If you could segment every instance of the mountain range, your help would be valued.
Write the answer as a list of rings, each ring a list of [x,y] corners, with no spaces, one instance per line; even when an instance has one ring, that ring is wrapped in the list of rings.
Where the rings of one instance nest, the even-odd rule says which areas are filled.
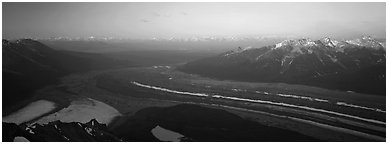
[[[60,50],[66,50],[87,52],[100,53],[112,52],[116,51],[147,50],[169,50],[192,51],[205,51],[208,53],[220,53],[238,46],[246,46],[253,45],[258,47],[263,46],[270,44],[279,42],[283,40],[292,37],[290,36],[278,36],[275,35],[271,36],[204,36],[182,37],[159,38],[139,39],[111,38],[113,37],[94,37],[82,38],[60,37],[55,37],[46,39],[42,38],[36,40],[52,48]]]
[[[9,112],[16,103],[20,103],[20,101],[25,100],[32,95],[34,91],[46,85],[56,83],[59,77],[72,73],[80,72],[84,72],[92,70],[107,68],[111,68],[124,65],[131,65],[131,63],[126,61],[120,61],[109,58],[99,54],[65,51],[55,50],[37,41],[30,39],[23,39],[12,41],[2,39],[2,57],[3,63],[2,67],[3,79],[3,115]]]
[[[360,38],[351,40],[335,40],[327,37],[317,40],[306,39],[308,38],[285,40],[276,44],[258,48],[252,47],[239,48],[214,56],[186,63],[177,69],[185,72],[222,79],[256,82],[276,82],[309,85],[340,90],[382,95],[385,95],[385,41],[379,41],[369,36],[365,36]]]

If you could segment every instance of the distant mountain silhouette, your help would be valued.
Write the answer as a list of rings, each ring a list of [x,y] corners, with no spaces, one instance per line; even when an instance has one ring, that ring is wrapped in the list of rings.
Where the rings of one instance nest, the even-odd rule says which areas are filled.
[[[385,64],[386,60],[385,55],[385,44],[370,37],[363,37],[358,39],[343,41],[339,41],[327,38],[314,41],[310,39],[286,40],[277,44],[258,48],[248,47],[230,51],[219,55],[190,62],[178,68],[182,72],[192,73],[215,78],[256,82],[281,82],[295,84],[300,84],[316,86],[333,89],[338,89],[346,91],[352,91],[371,94],[385,95]]]

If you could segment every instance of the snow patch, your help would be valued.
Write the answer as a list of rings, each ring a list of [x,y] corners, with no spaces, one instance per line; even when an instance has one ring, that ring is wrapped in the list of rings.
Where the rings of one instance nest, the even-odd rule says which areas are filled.
[[[287,97],[299,99],[303,99],[313,101],[326,102],[330,102],[327,100],[316,98],[315,98],[304,96],[294,95],[288,94],[284,94],[278,93],[280,94],[275,94],[282,97]]]
[[[258,91],[254,91],[257,93],[262,94],[269,95],[270,93],[263,91],[265,92]]]
[[[246,91],[246,90],[234,88],[235,89],[231,89],[232,91],[239,92]]]
[[[190,95],[204,97],[210,96],[208,94],[198,93],[187,92],[172,90],[160,87],[157,87],[143,84],[136,82],[132,82],[132,84],[134,84],[138,86],[152,89],[163,91],[173,93],[186,95]]]
[[[25,130],[27,130],[29,133],[34,134],[35,134],[31,128],[30,127],[26,127]],[[34,126],[34,128],[35,128],[35,127]]]
[[[63,135],[61,136],[66,139],[68,141],[70,141],[70,139]]]
[[[88,134],[94,136],[92,133],[93,130],[90,128],[86,127],[85,130]]]
[[[282,42],[280,43],[279,43],[275,45],[275,49],[279,48],[283,46],[283,42]]]
[[[378,112],[385,113],[385,111],[377,108],[371,108],[363,106],[353,105],[355,104],[350,104],[343,102],[338,102],[335,104],[340,105],[350,107],[363,109],[368,110],[374,111]]]
[[[309,97],[305,96],[296,95],[288,94],[277,93],[277,94],[267,92],[263,91],[254,91],[257,93],[261,94],[270,95],[284,97],[290,98],[301,99],[313,101],[324,102],[328,103],[330,101],[328,100],[322,99]]]
[[[296,105],[278,102],[268,101],[253,99],[242,98],[225,96],[219,95],[212,95],[211,97],[215,98],[219,98],[231,100],[249,102],[266,104],[294,108],[302,109],[311,111],[318,112],[335,115],[350,118],[359,120],[373,123],[378,124],[385,125],[385,122],[384,122],[377,120],[359,117],[360,116],[355,116],[341,113],[323,109],[309,107],[307,106]],[[142,84],[135,82],[131,83],[139,86],[153,89],[158,90],[169,92],[171,93],[184,94],[196,96],[209,96],[208,94],[200,93],[182,92],[168,89],[164,88],[151,86]],[[326,101],[322,99],[317,100],[322,101],[326,102]]]
[[[172,67],[168,66],[153,66],[151,67],[156,69],[159,68],[165,68],[170,69]]]
[[[372,119],[364,118],[356,116],[350,115],[332,111],[321,109],[304,106],[290,104],[278,102],[266,101],[262,100],[258,100],[242,98],[232,97],[217,95],[213,95],[213,97],[218,98],[228,99],[238,101],[243,101],[257,103],[267,104],[281,106],[295,108],[297,108],[312,111],[316,112],[320,112],[324,113],[331,114],[339,116],[346,117],[359,120],[373,123],[378,124],[385,125],[385,122],[380,121]]]

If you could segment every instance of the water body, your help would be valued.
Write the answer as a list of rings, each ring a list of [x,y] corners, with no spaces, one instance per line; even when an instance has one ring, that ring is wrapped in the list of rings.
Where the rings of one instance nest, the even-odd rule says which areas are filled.
[[[7,116],[3,117],[3,120],[1,121],[5,122],[19,124],[26,122],[43,115],[55,109],[56,108],[55,103],[50,101],[44,100],[37,100],[39,101],[32,102],[23,108]]]
[[[24,137],[22,137],[18,136],[14,138],[14,142],[31,142],[29,140]]]
[[[180,139],[184,137],[184,135],[178,133],[170,130],[164,129],[166,128],[160,127],[159,125],[157,126],[151,130],[151,132],[155,137],[161,141],[165,141],[180,142]]]
[[[36,121],[36,123],[41,124],[46,124],[53,121],[59,120],[63,122],[79,122],[84,123],[88,122],[92,119],[96,119],[99,123],[109,124],[114,117],[119,116],[122,114],[114,108],[102,102],[89,98],[87,99],[82,99],[73,101],[68,107],[64,108],[57,112],[41,118],[40,119]]]

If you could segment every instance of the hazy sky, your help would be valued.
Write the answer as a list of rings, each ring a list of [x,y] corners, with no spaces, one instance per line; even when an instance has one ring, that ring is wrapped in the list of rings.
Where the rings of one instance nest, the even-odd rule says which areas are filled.
[[[370,35],[378,37],[385,37],[386,21],[385,3],[7,3],[3,2],[2,21],[3,38],[39,37],[43,38],[60,36],[77,37],[86,37],[90,36],[105,37],[137,38],[207,36],[236,36],[259,35],[290,35],[314,38],[328,36],[337,38],[356,37],[363,35]]]

